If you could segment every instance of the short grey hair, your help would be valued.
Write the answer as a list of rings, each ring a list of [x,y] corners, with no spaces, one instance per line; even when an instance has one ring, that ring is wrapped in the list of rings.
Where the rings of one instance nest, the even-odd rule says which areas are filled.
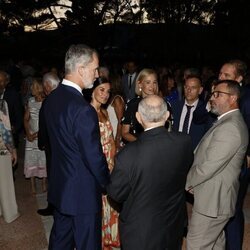
[[[57,88],[58,85],[60,81],[59,77],[54,73],[53,72],[49,72],[43,75],[43,85],[45,85],[45,83],[48,83],[51,87],[53,91],[56,87]]]
[[[98,55],[97,51],[91,48],[86,45],[82,44],[72,44],[66,53],[65,60],[65,74],[69,74],[75,71],[77,67],[79,64],[83,64],[84,67],[93,61],[93,56],[95,53],[98,57]]]
[[[151,95],[146,97],[141,100],[138,107],[138,111],[145,122],[155,123],[159,122],[164,121],[166,113],[168,110],[167,105],[163,98],[160,97],[155,95]]]

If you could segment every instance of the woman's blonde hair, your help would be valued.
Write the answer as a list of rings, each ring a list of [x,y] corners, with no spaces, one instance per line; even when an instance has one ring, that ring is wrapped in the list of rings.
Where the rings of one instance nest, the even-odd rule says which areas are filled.
[[[150,75],[154,74],[156,77],[157,79],[157,74],[155,70],[147,68],[143,69],[139,72],[139,73],[136,79],[135,89],[135,93],[139,96],[143,95],[142,94],[141,90],[139,86],[139,84],[142,80],[143,82],[143,79],[149,75]]]
[[[43,97],[45,96],[42,83],[42,80],[38,78],[34,78],[32,82],[31,89],[32,95],[34,96]]]

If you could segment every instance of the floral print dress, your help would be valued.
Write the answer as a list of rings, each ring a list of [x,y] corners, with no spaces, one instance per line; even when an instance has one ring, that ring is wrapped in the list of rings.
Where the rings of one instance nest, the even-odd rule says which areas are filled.
[[[110,205],[107,199],[107,195],[103,195],[102,200],[102,249],[105,250],[110,250],[114,248],[119,248],[120,246],[119,236],[118,229],[118,212],[113,209]],[[111,146],[110,137],[113,136],[112,127],[112,126],[109,120],[105,121],[107,122],[99,122],[101,141],[103,151],[106,157],[106,158],[110,172],[112,171],[113,167],[114,164],[113,159],[111,156]]]

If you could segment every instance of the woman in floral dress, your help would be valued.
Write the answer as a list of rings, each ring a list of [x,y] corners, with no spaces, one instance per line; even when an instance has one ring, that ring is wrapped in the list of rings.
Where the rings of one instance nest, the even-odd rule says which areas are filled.
[[[108,80],[103,78],[100,78],[95,82],[91,98],[91,104],[95,109],[97,113],[99,122],[101,142],[104,154],[105,154],[108,165],[110,172],[112,171],[114,164],[114,156],[116,151],[114,138],[112,126],[108,116],[108,112],[106,110],[103,106],[107,103],[110,95],[110,84]],[[113,209],[110,205],[106,195],[103,195],[102,200],[103,205],[102,216],[102,250],[110,250],[114,248],[119,248],[120,244],[118,230],[118,215],[117,211]]]

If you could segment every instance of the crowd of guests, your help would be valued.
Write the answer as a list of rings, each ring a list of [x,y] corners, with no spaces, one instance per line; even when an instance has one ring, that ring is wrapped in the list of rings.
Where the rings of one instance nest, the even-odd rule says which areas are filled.
[[[122,75],[118,70],[107,66],[99,66],[99,57],[97,51],[83,44],[71,45],[65,56],[64,74],[52,68],[35,76],[35,70],[30,66],[23,67],[15,65],[8,69],[0,70],[0,115],[0,162],[5,167],[0,167],[0,213],[8,223],[19,217],[15,196],[12,166],[17,166],[16,150],[22,129],[25,136],[24,177],[31,180],[31,193],[36,194],[36,178],[42,181],[42,191],[46,192],[48,187],[48,208],[37,210],[40,215],[54,215],[54,221],[49,243],[49,249],[119,249],[130,250],[163,249],[178,250],[182,248],[182,240],[185,235],[187,242],[187,249],[242,249],[244,226],[243,203],[250,177],[249,129],[250,125],[250,89],[246,64],[238,59],[225,62],[218,71],[205,65],[202,69],[190,67],[158,67],[146,68],[140,67],[134,59],[127,60]],[[187,219],[186,201],[193,205],[191,220]]]

